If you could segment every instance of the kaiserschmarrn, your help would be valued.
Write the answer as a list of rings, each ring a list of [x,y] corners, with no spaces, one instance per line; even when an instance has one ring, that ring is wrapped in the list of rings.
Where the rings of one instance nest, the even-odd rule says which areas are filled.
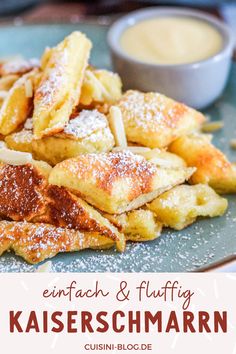
[[[150,203],[148,207],[154,212],[158,221],[169,227],[180,230],[196,221],[197,217],[211,217],[222,216],[226,211],[228,204],[227,199],[221,197],[209,186],[202,184],[197,184],[193,186],[185,185],[177,186],[161,195]]]
[[[5,139],[7,146],[11,149],[32,153],[32,154],[35,159],[47,161],[50,165],[55,165],[60,162],[69,158],[75,157],[80,154],[87,153],[97,153],[110,151],[114,145],[114,138],[109,127],[107,117],[96,110],[83,110],[66,124],[61,132],[53,136],[35,139],[32,131],[33,125],[32,119],[28,119],[24,127],[21,131],[8,135]]]
[[[193,166],[197,168],[190,180],[191,184],[203,183],[208,184],[219,193],[236,193],[236,169],[234,165],[228,161],[227,157],[218,149],[212,144],[208,136],[197,134],[192,135],[186,135],[179,138],[170,145],[169,150],[184,159],[188,166]]]
[[[84,33],[75,31],[53,48],[46,48],[40,59],[26,59],[19,57],[0,61],[0,255],[11,250],[31,264],[35,264],[55,256],[60,252],[73,252],[88,248],[95,249],[105,249],[114,247],[121,252],[125,251],[126,243],[150,241],[165,235],[165,227],[181,230],[201,218],[222,216],[227,211],[228,201],[216,193],[236,193],[236,166],[229,162],[226,156],[211,143],[211,136],[200,133],[205,118],[203,114],[158,92],[145,93],[133,90],[122,92],[122,81],[118,74],[92,66],[89,62],[91,43]]]
[[[128,90],[122,97],[118,105],[122,112],[127,137],[129,141],[143,145],[152,148],[162,148],[167,146],[178,137],[185,134],[198,130],[205,119],[201,113],[181,103],[175,101],[159,93],[150,92],[148,93],[144,93],[132,90]]]
[[[134,154],[128,151],[117,152],[102,154],[88,154],[80,155],[75,158],[66,160],[56,165],[50,174],[49,181],[51,184],[55,184],[59,186],[64,186],[83,198],[89,203],[102,210],[111,214],[120,214],[126,211],[136,209],[157,197],[165,191],[170,189],[176,185],[183,183],[188,180],[195,170],[194,168],[170,169],[160,168],[145,160],[142,156]]]
[[[90,55],[91,43],[84,34],[77,32],[73,32],[54,48],[49,53],[47,60],[43,62],[43,69],[41,79],[35,92],[33,118],[34,125],[33,130],[36,138],[40,138],[44,136],[52,135],[59,132],[64,129],[64,124],[68,122],[71,114],[78,103],[85,71],[88,64],[88,60]]]

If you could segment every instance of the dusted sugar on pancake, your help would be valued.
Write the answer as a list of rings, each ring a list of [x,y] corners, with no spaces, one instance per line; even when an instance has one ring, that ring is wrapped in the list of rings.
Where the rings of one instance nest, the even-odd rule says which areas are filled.
[[[116,227],[91,206],[81,199],[74,195],[63,187],[49,185],[45,193],[45,197],[47,201],[47,206],[44,214],[42,214],[34,218],[34,222],[40,222],[49,223],[59,227],[64,227],[81,231],[82,232],[93,232],[106,237],[115,242],[118,250],[123,252],[125,248],[125,239],[123,234],[118,231]]]
[[[91,154],[81,155],[76,158],[66,160],[56,165],[50,174],[49,183],[66,187],[99,209],[112,214],[119,214],[126,211],[138,208],[156,197],[160,194],[176,185],[182,183],[191,176],[194,170],[185,168],[181,169],[172,169],[158,168],[153,164],[146,161],[142,156],[136,155],[128,151],[118,152],[98,154]]]
[[[143,93],[138,91],[128,90],[123,96],[119,102],[118,107],[121,109],[127,137],[128,141],[137,143],[152,148],[160,148],[168,146],[173,141],[180,136],[187,133],[198,130],[205,119],[201,113],[185,105],[158,93],[148,92],[150,93]]]
[[[188,166],[193,166],[197,168],[190,180],[191,184],[196,184],[201,183],[208,184],[219,193],[236,193],[236,168],[234,164],[228,161],[227,157],[211,143],[209,136],[198,134],[193,134],[191,135],[181,137],[172,143],[170,147],[169,146],[170,151],[178,155],[185,160]]]
[[[213,217],[222,216],[227,209],[228,204],[227,199],[220,197],[212,188],[207,185],[202,184],[198,184],[193,186],[185,185],[177,186],[170,190],[164,193],[149,204],[148,206],[156,215],[157,220],[167,226],[177,230],[181,230],[195,222],[198,217]]]
[[[12,59],[4,62],[0,64],[0,76],[17,75],[22,75],[36,68],[39,68],[40,64],[39,60],[35,58],[28,59],[20,58],[19,58]]]
[[[24,123],[33,107],[33,90],[34,82],[38,73],[37,69],[35,69],[30,72],[24,75],[14,82],[12,86],[8,92],[5,98],[1,107],[0,114],[0,134],[7,135],[13,132]],[[27,92],[27,84],[30,85],[30,92]]]
[[[76,31],[68,36],[54,48],[47,50],[42,58],[41,64],[43,72],[42,76],[35,93],[33,118],[34,126],[34,136],[39,139],[45,136],[52,135],[63,130],[64,126],[68,121],[73,110],[78,103],[85,71],[87,66],[91,47],[91,43],[83,33]]]
[[[1,162],[0,165],[0,217],[9,218],[15,220],[25,220],[30,221],[37,215],[45,212],[46,206],[46,202],[44,196],[45,189],[47,186],[47,178],[43,169],[30,163],[16,166],[14,165],[5,164]]]
[[[106,116],[96,110],[82,110],[78,115],[67,123],[61,132],[53,136],[47,137],[40,139],[35,139],[32,130],[32,119],[28,119],[23,129],[19,132],[7,136],[5,140],[9,148],[16,150],[32,153],[35,159],[47,161],[49,164],[54,165],[66,159],[71,158],[83,153],[108,152],[114,147],[114,138],[110,130]]]
[[[18,222],[0,221],[0,256],[5,252],[11,250],[31,264],[36,264],[43,261],[48,258],[51,258],[61,252],[73,252],[88,248],[103,249],[112,247],[114,243],[112,240],[97,233],[88,232],[82,233],[78,231],[54,226],[46,224],[38,223]]]
[[[64,227],[84,232],[94,232],[107,237],[116,243],[118,250],[123,251],[125,247],[125,238],[112,224],[97,211],[83,200],[74,195],[65,189],[54,186],[48,185],[48,177],[51,167],[45,163],[36,161],[32,161],[32,163],[17,165],[12,165],[0,163],[0,216],[5,219],[8,218],[17,221],[41,222],[51,224],[60,227]]]

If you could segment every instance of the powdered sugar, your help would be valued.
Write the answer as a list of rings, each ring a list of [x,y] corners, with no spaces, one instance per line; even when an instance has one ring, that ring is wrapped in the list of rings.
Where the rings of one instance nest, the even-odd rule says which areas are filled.
[[[47,69],[45,75],[42,79],[36,91],[35,95],[36,99],[35,101],[39,110],[45,110],[49,107],[53,105],[57,100],[57,95],[62,88],[66,86],[68,78],[66,74],[66,69],[65,69],[68,64],[68,53],[66,49],[59,55],[57,52],[58,57],[55,60],[55,62],[52,67]]]
[[[24,125],[24,129],[28,130],[32,130],[33,128],[33,119],[31,118],[27,118],[27,120],[26,120]]]
[[[25,122],[24,127],[22,130],[12,135],[11,138],[15,143],[20,144],[28,143],[29,145],[33,140],[33,120],[32,118],[28,118]]]
[[[61,254],[53,258],[52,263],[52,271],[57,272],[133,272],[184,271],[193,270],[205,264],[207,264],[228,254],[227,245],[231,239],[232,252],[236,252],[236,250],[233,246],[232,239],[236,225],[235,211],[235,201],[232,195],[229,210],[226,215],[218,219],[209,224],[209,219],[204,220],[200,220],[195,224],[180,232],[165,229],[160,237],[154,241],[143,243],[128,243],[125,252],[121,254],[114,250],[83,251],[81,252]],[[37,267],[29,264],[11,253],[5,253],[0,259],[0,272],[34,272]],[[226,226],[228,231],[224,234]]]
[[[65,162],[69,171],[73,174],[75,174],[77,178],[92,178],[102,183],[104,187],[112,185],[113,181],[118,178],[123,178],[127,180],[131,178],[133,181],[138,183],[140,188],[145,185],[148,177],[153,175],[157,172],[157,168],[152,164],[147,162],[142,156],[133,154],[131,151],[126,150],[121,152],[113,152],[101,154],[87,154],[71,160],[70,163]],[[63,161],[60,165],[63,166]]]
[[[66,125],[64,129],[64,133],[68,135],[76,138],[81,139],[88,136],[89,135],[98,130],[106,128],[108,124],[105,116],[96,110],[82,110],[76,118],[70,120]]]
[[[1,73],[5,75],[16,74],[23,74],[27,72],[28,72],[34,68],[39,67],[39,60],[35,58],[33,58],[28,60],[24,59],[18,59],[10,60],[3,64],[2,65],[0,71]]]
[[[15,134],[11,137],[14,142],[17,143],[31,143],[33,140],[33,135],[32,131],[28,130],[23,130]]]
[[[179,104],[160,94],[151,92],[146,94],[138,91],[128,91],[123,97],[119,105],[123,113],[124,121],[128,124],[137,128],[142,127],[146,132],[150,130],[154,132],[158,130],[160,126],[175,127],[176,125],[176,120],[178,120],[178,109],[185,110],[188,108],[183,105]]]

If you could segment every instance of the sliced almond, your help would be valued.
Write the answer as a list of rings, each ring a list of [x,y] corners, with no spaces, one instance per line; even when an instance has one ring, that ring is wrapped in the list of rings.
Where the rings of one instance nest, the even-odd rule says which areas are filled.
[[[236,149],[236,139],[232,139],[230,142],[230,145],[232,149]]]
[[[29,153],[11,150],[4,147],[3,147],[1,148],[0,149],[0,161],[1,161],[8,164],[15,165],[22,165],[27,163],[31,163],[33,159],[32,160],[32,155]]]
[[[201,128],[202,132],[209,133],[211,133],[221,129],[224,127],[224,122],[222,121],[210,121],[212,122],[207,122],[203,123],[202,127]]]
[[[159,158],[162,151],[163,150],[161,150],[158,148],[153,148],[155,149],[151,149],[148,151],[143,151],[142,155],[148,160],[150,160],[154,159]]]
[[[121,151],[128,150],[135,154],[143,155],[144,154],[148,152],[149,151],[151,151],[151,149],[147,147],[137,146],[126,146],[125,148],[117,147],[115,147],[112,151],[116,152]]]
[[[8,91],[2,90],[0,90],[0,99],[3,100],[7,97],[8,93]]]
[[[108,117],[111,130],[114,136],[116,145],[117,147],[126,148],[127,146],[127,142],[124,125],[123,121],[122,116],[121,110],[117,107],[116,106],[112,106],[109,111],[109,117]]]
[[[25,91],[26,97],[33,97],[33,88],[32,81],[29,79],[28,78],[25,82]]]

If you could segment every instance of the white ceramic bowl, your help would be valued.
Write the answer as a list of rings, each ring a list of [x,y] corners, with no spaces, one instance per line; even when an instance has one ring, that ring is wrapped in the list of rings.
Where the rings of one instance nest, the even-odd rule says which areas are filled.
[[[209,105],[220,96],[226,84],[230,68],[232,52],[233,52],[233,37],[229,28],[222,22],[216,18],[203,12],[190,9],[183,9],[166,7],[156,7],[132,12],[115,22],[108,31],[108,42],[111,52],[114,69],[119,73],[123,81],[124,89],[136,89],[142,91],[157,91],[195,108],[200,109]],[[208,59],[188,64],[166,65],[144,63],[129,56],[120,46],[120,39],[123,32],[129,27],[140,21],[151,18],[162,17],[169,17],[171,16],[188,17],[205,21],[214,27],[221,33],[223,40],[223,45],[221,50],[213,56]]]

